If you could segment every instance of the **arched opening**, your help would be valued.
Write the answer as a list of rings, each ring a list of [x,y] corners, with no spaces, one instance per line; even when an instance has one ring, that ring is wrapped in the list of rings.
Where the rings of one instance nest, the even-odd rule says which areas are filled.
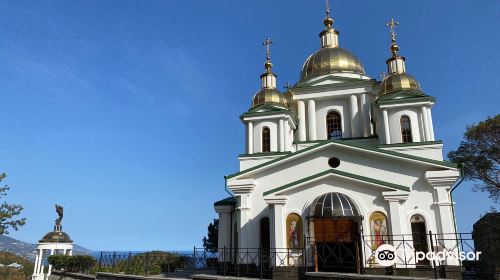
[[[264,127],[262,130],[262,152],[270,152],[271,150],[271,138],[270,131],[269,127]]]
[[[362,265],[361,250],[360,229],[362,218],[352,199],[341,193],[332,192],[320,196],[315,200],[311,206],[311,214],[308,218],[309,223],[313,222],[314,232],[314,236],[310,238],[310,244],[314,249],[315,267],[316,271],[356,272],[360,274]]]
[[[341,114],[336,111],[331,111],[327,113],[326,120],[327,138],[330,139],[341,139],[342,137],[342,129]]]
[[[412,135],[410,118],[407,116],[402,116],[400,120],[401,129],[402,141],[404,143],[411,143],[412,141]]]
[[[414,214],[410,220],[412,233],[413,245],[415,252],[423,252],[427,253],[428,252],[427,233],[424,217],[418,214]],[[418,262],[417,265],[429,265],[429,260],[425,259]]]
[[[260,220],[260,239],[259,244],[261,252],[260,256],[262,257],[262,266],[263,272],[267,275],[268,275],[272,272],[265,269],[271,267],[271,253],[270,226],[270,222],[268,217],[265,217]]]

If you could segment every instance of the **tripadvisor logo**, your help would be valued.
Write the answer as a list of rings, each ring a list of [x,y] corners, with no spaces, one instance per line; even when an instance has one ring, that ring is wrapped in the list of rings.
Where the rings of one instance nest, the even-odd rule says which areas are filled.
[[[481,251],[473,252],[467,252],[455,250],[444,250],[437,252],[427,252],[417,251],[408,248],[405,250],[396,250],[395,247],[389,244],[381,244],[376,250],[374,254],[376,260],[378,264],[385,267],[395,265],[397,257],[399,251],[401,257],[402,255],[409,256],[414,256],[416,263],[423,260],[436,261],[443,261],[447,260],[466,261],[464,260],[473,261],[478,261],[481,255]]]
[[[396,261],[396,250],[393,245],[387,244],[382,244],[376,249],[375,253],[375,257],[377,261],[377,263],[381,265],[382,266],[393,266]]]

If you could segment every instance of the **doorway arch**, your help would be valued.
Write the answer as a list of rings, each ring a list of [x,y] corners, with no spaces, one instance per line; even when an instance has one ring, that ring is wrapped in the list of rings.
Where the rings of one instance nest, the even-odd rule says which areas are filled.
[[[361,231],[361,222],[363,218],[355,204],[351,198],[344,194],[336,192],[331,192],[322,195],[315,199],[311,207],[308,219],[309,227],[312,223],[314,235],[308,240],[314,251],[314,255],[315,271],[354,272],[360,273],[362,268],[361,241],[360,235]]]

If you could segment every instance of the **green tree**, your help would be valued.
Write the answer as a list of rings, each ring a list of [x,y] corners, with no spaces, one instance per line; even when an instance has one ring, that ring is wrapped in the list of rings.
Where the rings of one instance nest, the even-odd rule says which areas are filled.
[[[211,252],[212,253],[217,252],[218,248],[218,232],[219,220],[215,218],[212,224],[211,222],[208,226],[208,232],[207,237],[203,237],[203,246],[207,252]]]
[[[476,124],[468,126],[464,135],[464,138],[456,151],[449,151],[448,158],[452,161],[463,165],[464,178],[467,180],[480,181],[474,187],[474,191],[485,191],[489,193],[489,197],[497,204],[500,199],[500,185],[499,178],[500,172],[499,168],[500,154],[500,115],[496,115]]]
[[[7,234],[9,233],[8,229],[11,228],[17,231],[19,227],[25,224],[26,219],[24,218],[16,219],[23,209],[22,205],[9,204],[3,199],[7,196],[7,192],[10,188],[6,185],[4,187],[0,187],[0,200],[4,200],[1,205],[0,206],[0,235]],[[5,173],[0,173],[0,183],[5,179],[6,175]]]

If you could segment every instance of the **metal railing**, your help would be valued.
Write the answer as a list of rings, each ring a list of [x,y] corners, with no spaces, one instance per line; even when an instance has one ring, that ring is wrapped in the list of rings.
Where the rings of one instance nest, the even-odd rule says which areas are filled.
[[[373,274],[382,272],[387,273],[399,268],[427,271],[435,277],[446,277],[446,266],[455,266],[464,275],[489,275],[496,273],[493,269],[500,258],[500,240],[492,238],[473,238],[472,233],[442,234],[429,233],[398,235],[361,235],[346,242],[339,240],[335,242],[319,242],[313,238],[305,238],[304,248],[295,249],[281,248],[220,248],[215,252],[209,252],[201,248],[195,248],[190,252],[161,252],[135,253],[101,252],[98,261],[98,271],[121,273],[136,275],[162,275],[166,276],[183,274],[189,276],[196,273],[215,274],[227,276],[248,277],[268,279],[277,274],[291,278],[303,278],[308,271],[331,271]],[[476,260],[451,259],[425,260],[417,259],[416,252],[423,251],[436,253],[441,252],[462,252],[463,254],[480,251],[484,259]],[[391,244],[397,251],[395,264],[389,267],[384,267],[377,263],[376,257],[377,247],[381,244]]]

